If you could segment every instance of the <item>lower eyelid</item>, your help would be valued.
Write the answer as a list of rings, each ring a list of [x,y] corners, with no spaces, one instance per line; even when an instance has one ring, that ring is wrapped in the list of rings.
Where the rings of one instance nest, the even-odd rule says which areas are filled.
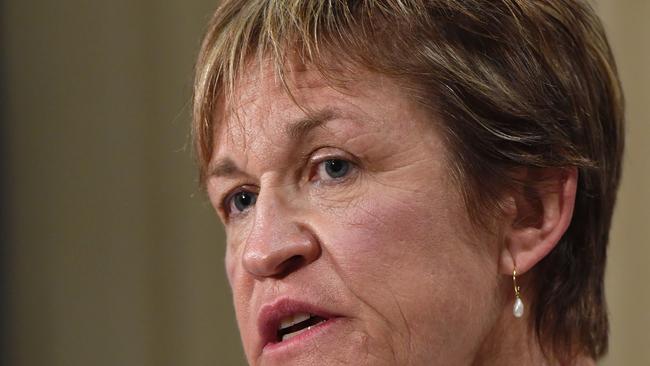
[[[250,208],[240,212],[232,212],[232,210],[229,211],[231,212],[225,212],[226,222],[229,222],[236,221],[243,218],[247,216],[254,206]]]

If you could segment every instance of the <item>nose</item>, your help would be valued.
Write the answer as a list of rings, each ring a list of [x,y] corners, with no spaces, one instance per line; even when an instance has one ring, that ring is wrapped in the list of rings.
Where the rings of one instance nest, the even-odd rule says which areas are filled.
[[[276,194],[259,195],[255,208],[255,220],[245,245],[242,261],[247,272],[258,278],[282,278],[314,262],[321,254],[320,244],[314,232],[304,220],[304,215],[300,215],[299,210],[293,208],[281,200]]]

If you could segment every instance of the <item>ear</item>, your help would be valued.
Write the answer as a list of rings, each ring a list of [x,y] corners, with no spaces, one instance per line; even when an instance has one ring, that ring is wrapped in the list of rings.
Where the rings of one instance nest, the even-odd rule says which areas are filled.
[[[516,179],[524,183],[522,187],[511,192],[506,197],[506,220],[504,230],[505,245],[502,249],[500,263],[500,273],[512,275],[514,268],[521,275],[529,270],[549,253],[557,244],[569,226],[572,218],[575,201],[578,175],[576,167],[565,168],[527,169],[517,172]]]

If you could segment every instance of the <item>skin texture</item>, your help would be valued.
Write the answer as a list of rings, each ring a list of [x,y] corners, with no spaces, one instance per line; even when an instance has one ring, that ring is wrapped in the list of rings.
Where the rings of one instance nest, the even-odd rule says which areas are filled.
[[[220,126],[215,133],[215,144],[207,186],[209,196],[225,226],[227,235],[226,266],[245,352],[250,365],[414,365],[541,364],[539,348],[528,331],[526,318],[515,320],[511,314],[512,295],[511,270],[517,258],[509,253],[527,256],[527,270],[549,250],[544,249],[535,257],[535,243],[508,241],[503,232],[518,240],[518,231],[499,230],[497,236],[477,229],[470,223],[457,187],[452,182],[447,162],[450,157],[436,126],[439,121],[434,113],[417,105],[390,79],[368,74],[346,85],[345,90],[332,88],[313,70],[303,67],[292,69],[286,77],[299,108],[286,93],[268,65],[250,67],[236,86],[235,113],[218,112]],[[276,353],[264,351],[258,327],[259,310],[284,298],[311,303],[339,316],[335,324]],[[342,177],[330,178],[323,162],[329,159],[349,161],[349,171]],[[243,190],[257,196],[256,202],[240,212],[233,204],[232,195]],[[520,279],[524,297],[526,280]],[[312,119],[304,121],[308,110]],[[511,219],[519,215],[514,208]]]

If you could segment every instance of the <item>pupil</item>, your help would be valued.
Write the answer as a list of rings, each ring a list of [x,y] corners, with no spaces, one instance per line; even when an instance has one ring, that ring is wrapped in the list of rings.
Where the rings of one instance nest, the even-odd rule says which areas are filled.
[[[349,168],[349,163],[343,160],[336,159],[326,160],[326,171],[329,176],[333,178],[338,178],[344,176],[347,172]]]
[[[235,204],[236,208],[240,211],[243,211],[250,206],[255,203],[255,196],[248,192],[240,192],[235,198]]]

